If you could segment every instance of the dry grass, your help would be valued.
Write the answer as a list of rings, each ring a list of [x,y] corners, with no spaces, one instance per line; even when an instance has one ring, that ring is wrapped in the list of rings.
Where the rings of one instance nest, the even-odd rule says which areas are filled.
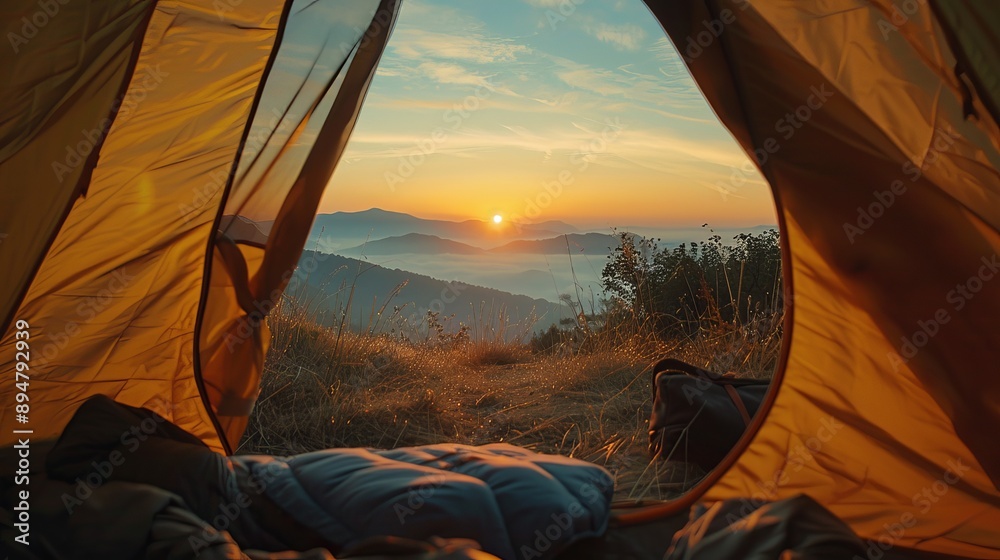
[[[322,328],[309,320],[302,308],[285,300],[270,318],[273,339],[260,397],[239,452],[285,455],[332,447],[364,447],[387,448],[446,442],[477,444],[508,442],[538,451],[575,457],[606,466],[616,477],[618,498],[665,499],[680,494],[704,475],[694,467],[674,462],[650,462],[647,451],[647,426],[651,406],[650,369],[653,362],[669,354],[720,371],[736,370],[758,377],[770,375],[780,346],[780,316],[762,316],[745,325],[712,323],[687,339],[664,342],[644,331],[643,326],[609,329],[548,353],[536,353],[510,333],[501,313],[490,315],[483,309],[476,327],[458,335],[427,335],[419,343],[366,330],[361,335],[338,327]]]

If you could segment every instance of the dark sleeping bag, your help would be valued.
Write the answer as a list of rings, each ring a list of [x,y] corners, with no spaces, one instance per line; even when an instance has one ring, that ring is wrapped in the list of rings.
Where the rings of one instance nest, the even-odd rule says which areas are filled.
[[[861,541],[843,521],[810,497],[801,495],[775,502],[757,503],[749,499],[735,499],[718,502],[711,505],[698,504],[691,509],[689,523],[676,534],[663,560],[843,560],[869,557],[864,550]],[[884,554],[884,550],[879,550],[878,558]]]
[[[150,411],[121,405],[105,397],[93,397],[81,406],[46,459],[48,477],[72,483],[77,493],[68,500],[86,501],[87,490],[112,480],[150,484],[178,495],[195,514],[219,530],[229,532],[240,547],[271,551],[325,548],[334,553],[378,535],[424,540],[434,537],[473,539],[486,551],[501,558],[525,560],[551,558],[577,540],[601,535],[607,526],[614,483],[607,472],[596,465],[563,457],[538,454],[503,443],[478,447],[448,444],[389,450],[359,449],[331,449],[287,457],[253,456],[226,457],[213,452],[198,439]]]

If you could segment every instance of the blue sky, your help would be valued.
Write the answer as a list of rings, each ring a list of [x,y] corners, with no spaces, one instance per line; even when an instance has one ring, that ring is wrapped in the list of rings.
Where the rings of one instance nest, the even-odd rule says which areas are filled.
[[[347,150],[333,178],[320,212],[353,211],[376,207],[435,218],[486,219],[495,214],[524,221],[564,220],[587,227],[646,225],[662,227],[700,225],[740,226],[776,223],[769,190],[705,102],[657,22],[639,0],[523,0],[406,0]]]

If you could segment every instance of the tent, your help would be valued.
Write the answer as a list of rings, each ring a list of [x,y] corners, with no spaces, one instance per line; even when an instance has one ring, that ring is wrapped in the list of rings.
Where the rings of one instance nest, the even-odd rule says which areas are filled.
[[[713,108],[772,186],[782,227],[787,311],[783,354],[770,397],[735,451],[693,491],[677,501],[624,511],[616,517],[621,526],[677,514],[699,500],[745,499],[748,506],[805,492],[826,506],[878,551],[894,546],[953,557],[1000,558],[1000,448],[994,442],[1000,415],[1000,325],[1000,203],[1000,10],[988,0],[953,2],[938,0],[704,0],[677,2],[647,0]],[[292,277],[317,204],[353,126],[399,7],[396,0],[321,2],[267,0],[52,2],[13,0],[0,8],[13,54],[3,54],[4,85],[0,90],[0,315],[4,318],[0,356],[3,372],[17,371],[17,342],[30,333],[30,388],[10,373],[0,379],[0,436],[6,446],[25,427],[36,438],[55,436],[81,401],[98,392],[130,405],[151,407],[223,453],[239,440],[255,398],[268,338],[265,315]],[[27,424],[12,403],[26,387],[31,398]],[[268,232],[246,227],[239,215],[268,225]]]

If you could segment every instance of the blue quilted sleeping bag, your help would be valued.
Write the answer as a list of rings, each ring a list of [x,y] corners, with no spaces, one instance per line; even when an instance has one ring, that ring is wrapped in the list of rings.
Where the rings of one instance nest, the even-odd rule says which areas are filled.
[[[359,449],[331,449],[287,457],[257,456],[228,457],[217,454],[193,436],[150,411],[121,405],[103,397],[94,397],[80,407],[47,457],[45,470],[51,479],[86,485],[120,481],[153,485],[177,495],[193,513],[219,530],[228,532],[242,548],[272,551],[324,548],[336,554],[371,537],[394,536],[425,540],[435,537],[473,539],[487,552],[506,560],[550,559],[578,539],[600,536],[607,527],[614,482],[606,470],[593,464],[565,457],[539,454],[506,444],[475,446],[445,444],[389,450]],[[141,427],[141,437],[134,437],[136,426]]]
[[[476,447],[453,443],[382,451],[366,449],[332,449],[284,458],[245,456],[232,458],[245,466],[268,498],[300,523],[344,546],[372,536],[390,535],[421,539],[431,536],[472,538],[480,543],[484,550],[505,559],[549,558],[577,539],[601,535],[607,526],[613,483],[607,471],[594,465],[565,457],[537,454],[505,443]]]

